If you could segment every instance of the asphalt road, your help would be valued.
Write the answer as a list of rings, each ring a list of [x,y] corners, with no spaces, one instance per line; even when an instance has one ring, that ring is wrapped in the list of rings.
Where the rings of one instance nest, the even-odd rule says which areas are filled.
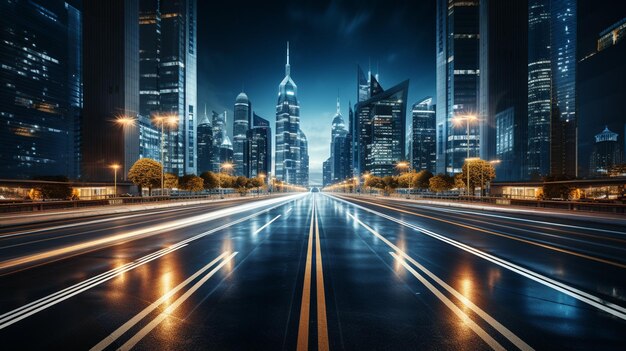
[[[196,205],[0,229],[0,339],[4,350],[136,349],[143,350],[315,350],[342,349],[357,350],[571,349],[624,350],[626,335],[626,226],[553,218],[529,214],[511,214],[420,205],[382,199],[339,197],[316,192],[256,201]]]

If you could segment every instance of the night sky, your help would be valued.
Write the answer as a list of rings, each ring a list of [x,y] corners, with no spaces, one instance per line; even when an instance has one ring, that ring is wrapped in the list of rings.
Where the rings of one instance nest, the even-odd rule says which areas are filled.
[[[406,79],[410,79],[408,108],[420,98],[435,95],[435,1],[315,1],[232,1],[226,2],[198,1],[198,105],[201,111],[206,103],[208,112],[228,110],[228,128],[232,137],[232,111],[236,95],[244,89],[252,103],[253,110],[271,122],[273,134],[278,85],[284,76],[286,41],[291,43],[291,75],[298,86],[298,97],[301,108],[301,128],[308,137],[310,161],[310,182],[322,184],[322,163],[329,155],[330,131],[331,121],[335,113],[337,94],[341,100],[341,111],[347,123],[348,101],[356,102],[356,63],[360,64],[367,71],[369,61],[373,73],[379,72],[381,85],[386,89]]]

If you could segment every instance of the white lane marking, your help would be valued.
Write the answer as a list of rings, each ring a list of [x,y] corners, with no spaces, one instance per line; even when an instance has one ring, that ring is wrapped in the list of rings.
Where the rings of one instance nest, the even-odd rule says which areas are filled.
[[[443,302],[456,313],[456,311],[451,307],[441,297],[447,299],[444,295],[440,293],[438,289],[431,285],[420,275],[404,262],[404,258],[409,261],[429,277],[460,301],[464,305],[470,309],[488,323],[517,347],[523,350],[532,350],[532,348],[511,331],[463,295],[442,280],[437,276],[416,261],[405,252],[392,243],[382,235],[349,213],[348,214],[353,220],[374,235],[395,251],[395,254],[391,253],[394,258],[399,259],[398,255],[402,257],[399,261],[408,270],[425,285]],[[458,315],[464,321],[472,321],[465,313],[461,312],[464,316]],[[477,326],[480,330],[475,332],[489,344],[493,347],[480,333],[480,331],[485,332],[481,328]],[[447,301],[456,307],[450,300]],[[437,290],[436,293],[433,289]]]
[[[425,286],[442,302],[455,314],[456,314],[461,321],[467,325],[494,350],[507,350],[500,344],[483,329],[478,325],[465,313],[441,292],[410,266],[401,258],[393,252],[389,252],[393,258],[399,262],[403,266]]]
[[[268,226],[273,222],[278,219],[278,218],[282,216],[279,214],[270,221],[268,222],[264,225],[255,231],[253,234],[257,234],[267,227]]]
[[[107,245],[124,240],[133,240],[153,235],[165,231],[183,228],[208,221],[220,218],[254,209],[260,206],[287,202],[302,195],[298,194],[287,197],[267,200],[262,201],[219,210],[206,214],[194,216],[188,218],[171,221],[165,223],[144,228],[130,231],[102,238],[75,244],[30,255],[11,259],[0,263],[0,270],[9,268],[24,264],[57,257],[63,255],[70,254],[90,249],[96,248],[102,245]]]
[[[223,252],[222,254],[196,272],[157,300],[148,306],[101,341],[90,349],[91,351],[99,350],[103,350],[134,326],[140,321],[184,287],[214,265],[228,254],[228,252]]]
[[[144,327],[117,350],[130,350],[142,339],[148,334],[166,318],[169,316],[184,302],[210,278],[235,256],[239,252],[235,252],[226,258],[217,266],[202,278],[169,306],[154,319]]]
[[[52,294],[0,315],[0,330],[34,314],[59,303],[67,299],[92,288],[155,259],[159,258],[175,250],[182,248],[191,242],[221,230],[240,223],[281,206],[285,204],[279,204],[260,212],[250,215],[187,239],[172,245],[167,248],[155,252],[111,270],[105,272]]]
[[[285,215],[289,213],[293,208],[291,206],[285,213]]]
[[[447,209],[446,207],[445,212],[450,212],[470,214],[481,216],[491,217],[517,221],[535,223],[545,225],[562,227],[576,229],[595,231],[602,232],[624,235],[626,235],[626,232],[604,229],[587,227],[579,226],[557,223],[535,220],[525,219],[493,214],[484,213],[472,211],[466,211],[454,209]],[[444,209],[434,207],[430,207],[419,205],[412,206],[414,207],[444,212]]]
[[[5,328],[37,313],[79,294],[113,278],[138,267],[144,264],[157,259],[185,246],[186,244],[175,247],[174,249],[169,249],[140,263],[132,263],[129,265],[125,265],[117,269],[107,272],[96,279],[80,283],[56,293],[43,298],[2,315],[4,316],[0,321],[0,330]]]
[[[356,204],[351,203],[341,199],[335,198],[336,199],[361,209],[405,226],[444,242],[496,264],[502,267],[563,293],[626,321],[626,308],[609,302],[598,297],[575,288],[535,272],[472,247],[426,229],[397,219],[392,217]]]

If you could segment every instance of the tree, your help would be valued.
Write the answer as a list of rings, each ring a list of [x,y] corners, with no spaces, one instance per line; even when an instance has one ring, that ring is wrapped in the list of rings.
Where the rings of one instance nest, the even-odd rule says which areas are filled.
[[[149,195],[151,195],[152,188],[160,185],[162,166],[158,161],[148,158],[143,158],[136,161],[130,169],[128,173],[128,179],[141,188],[149,188]]]
[[[429,187],[429,181],[433,176],[433,175],[430,171],[426,170],[422,170],[415,175],[414,183],[414,187],[416,187],[422,189],[428,189]]]
[[[183,175],[179,180],[180,186],[181,189],[192,192],[196,192],[200,191],[204,189],[204,180],[200,177],[193,174]]]
[[[248,187],[253,188],[259,188],[265,185],[262,179],[258,177],[254,177],[256,178],[249,178],[248,181]]]
[[[385,195],[388,195],[394,192],[397,187],[398,189],[399,184],[396,177],[390,176],[384,176],[386,177],[382,178],[382,183],[384,186],[383,190],[384,190]]]
[[[168,189],[178,188],[179,186],[179,177],[174,174],[170,173],[166,173],[164,176],[164,187]]]
[[[235,178],[233,182],[233,186],[242,196],[246,194],[248,190],[248,178],[247,178],[243,176],[240,176]]]
[[[434,176],[429,179],[429,186],[430,190],[438,193],[452,189],[454,186],[454,178],[446,174],[439,174]]]
[[[203,172],[200,176],[204,181],[204,188],[210,190],[218,188],[218,177],[215,173],[207,171],[208,172]]]
[[[234,181],[236,178],[229,175],[225,173],[219,173],[218,176],[218,185],[222,188],[233,188]]]
[[[62,199],[64,200],[72,198],[72,189],[69,183],[69,179],[64,176],[43,176],[39,177],[36,177],[35,180],[39,180],[43,182],[35,186],[36,191],[40,194],[42,199]]]
[[[576,187],[568,183],[564,182],[575,178],[563,175],[558,175],[556,176],[546,176],[544,179],[544,184],[542,190],[542,199],[559,199],[566,200],[574,197],[575,195]]]
[[[453,182],[453,187],[459,189],[466,189],[466,181],[465,183],[466,177],[465,179],[462,173],[458,173],[454,175]]]
[[[467,161],[463,164],[462,169],[462,178],[465,187],[467,187],[468,171],[469,166],[469,177],[470,193],[474,194],[475,187],[480,187],[482,192],[485,188],[487,183],[496,178],[495,167],[490,163],[484,160],[478,159],[475,160]]]

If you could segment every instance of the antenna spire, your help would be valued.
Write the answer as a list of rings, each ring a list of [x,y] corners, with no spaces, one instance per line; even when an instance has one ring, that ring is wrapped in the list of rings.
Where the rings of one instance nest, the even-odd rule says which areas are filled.
[[[286,76],[289,76],[290,74],[290,69],[289,46],[289,41],[287,41],[286,64]]]

